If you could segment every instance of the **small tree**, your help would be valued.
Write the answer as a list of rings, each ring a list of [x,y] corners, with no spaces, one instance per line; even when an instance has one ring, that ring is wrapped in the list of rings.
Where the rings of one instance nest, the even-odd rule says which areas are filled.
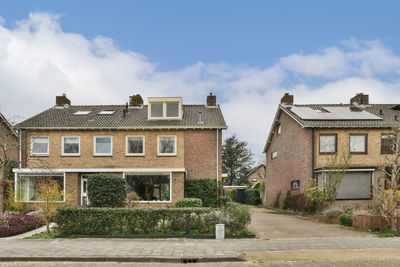
[[[34,185],[37,191],[37,195],[36,196],[35,201],[39,201],[35,205],[35,207],[38,211],[46,225],[46,233],[50,233],[49,225],[55,212],[57,208],[66,204],[69,198],[65,194],[65,202],[61,202],[64,200],[64,193],[60,185],[57,180],[52,179],[49,175],[45,177],[38,177]]]
[[[325,185],[325,197],[327,201],[331,204],[335,202],[341,182],[343,178],[346,174],[350,164],[351,155],[348,153],[343,153],[339,154],[336,154],[330,157],[325,167],[323,167],[323,172],[326,176]]]
[[[228,174],[228,177],[224,181],[224,185],[239,185],[242,183],[247,183],[246,176],[252,168],[253,164],[253,155],[248,146],[247,142],[243,141],[239,141],[235,134],[225,140],[222,149],[222,171]]]

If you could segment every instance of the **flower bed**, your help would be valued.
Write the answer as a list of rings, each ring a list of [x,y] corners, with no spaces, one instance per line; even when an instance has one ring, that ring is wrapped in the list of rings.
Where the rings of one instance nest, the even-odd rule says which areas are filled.
[[[5,237],[20,234],[37,228],[43,224],[41,217],[36,215],[20,214],[6,214],[0,217],[0,237]]]
[[[143,234],[148,235],[153,233],[164,234],[175,232],[181,232],[188,235],[195,234],[214,235],[215,224],[220,223],[225,223],[225,230],[227,234],[238,234],[242,232],[250,222],[250,214],[247,208],[236,203],[228,203],[224,209],[202,208],[136,208],[132,209],[126,208],[94,208],[72,207],[62,207],[57,210],[56,221],[60,233],[66,235],[82,235],[93,236],[97,235],[120,236],[130,236]]]

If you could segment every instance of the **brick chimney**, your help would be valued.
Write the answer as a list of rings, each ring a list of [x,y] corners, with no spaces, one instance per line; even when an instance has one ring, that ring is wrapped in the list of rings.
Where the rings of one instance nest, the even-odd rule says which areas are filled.
[[[61,95],[63,96],[56,96],[56,106],[60,106],[71,105],[71,101],[66,97],[66,94]]]
[[[285,93],[283,97],[281,99],[281,104],[292,105],[293,105],[294,101],[294,95],[290,95],[289,93]]]
[[[369,96],[368,94],[358,93],[355,97],[351,98],[350,103],[351,104],[356,103],[360,105],[368,105],[369,103]]]
[[[217,106],[216,101],[216,97],[217,96],[213,95],[212,94],[210,91],[210,95],[207,96],[207,106],[212,107],[213,107]]]
[[[138,94],[136,95],[130,96],[129,99],[129,106],[132,107],[142,107],[143,105],[143,99],[140,94]]]

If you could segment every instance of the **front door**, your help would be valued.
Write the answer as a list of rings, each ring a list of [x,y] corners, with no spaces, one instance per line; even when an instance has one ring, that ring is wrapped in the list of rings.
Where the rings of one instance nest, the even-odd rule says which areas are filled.
[[[82,174],[81,177],[81,205],[84,206],[88,205],[89,203],[87,193],[87,181],[88,175],[86,174]]]

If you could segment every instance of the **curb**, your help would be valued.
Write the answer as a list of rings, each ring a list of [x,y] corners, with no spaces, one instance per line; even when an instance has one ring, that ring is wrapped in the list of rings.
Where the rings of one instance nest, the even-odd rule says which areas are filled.
[[[61,235],[54,238],[57,239],[90,239],[94,238],[99,239],[149,239],[215,239],[215,236],[177,236],[179,235],[173,236],[161,236],[163,235],[157,236],[111,236],[95,235],[91,236],[85,235],[70,235],[72,236],[65,235]],[[255,233],[250,235],[227,235],[226,234],[225,239],[247,239],[254,238],[256,237]]]
[[[71,257],[0,257],[0,262],[61,262],[59,261],[68,262],[154,262],[177,263],[189,263],[212,262],[244,262],[246,261],[242,255],[238,256],[220,257],[203,257],[199,258],[195,257],[142,257],[125,257],[127,256],[119,257],[91,256],[85,257],[81,256]]]

